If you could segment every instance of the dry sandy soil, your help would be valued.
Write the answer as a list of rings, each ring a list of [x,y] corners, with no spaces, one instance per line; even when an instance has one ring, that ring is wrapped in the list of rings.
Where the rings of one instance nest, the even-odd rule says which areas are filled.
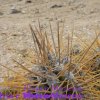
[[[49,27],[48,22],[51,21],[52,26],[55,31],[56,27],[56,24],[54,24],[58,21],[60,21],[60,23],[65,22],[65,33],[72,30],[74,26],[75,33],[76,32],[81,33],[85,33],[89,35],[90,36],[94,33],[95,29],[99,26],[100,22],[100,0],[30,0],[32,2],[27,2],[28,0],[0,0],[0,63],[5,64],[3,65],[11,66],[11,67],[15,66],[12,61],[12,58],[17,59],[19,58],[17,57],[21,57],[21,54],[26,54],[27,56],[27,52],[31,52],[26,50],[33,49],[33,44],[31,34],[29,27],[29,24],[33,24],[37,26],[38,20],[39,19],[42,25],[42,28],[44,28],[48,31],[49,31]],[[12,12],[15,8],[17,11],[16,13]],[[1,69],[1,65],[0,67]]]

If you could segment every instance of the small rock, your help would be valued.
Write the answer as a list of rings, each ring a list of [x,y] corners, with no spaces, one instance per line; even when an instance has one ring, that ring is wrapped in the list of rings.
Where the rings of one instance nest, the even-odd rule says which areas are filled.
[[[19,36],[17,34],[13,34],[12,36]]]
[[[15,8],[17,7],[13,6],[11,9],[11,14],[21,13],[21,11]]]
[[[30,0],[26,0],[26,3],[32,3],[32,1]]]
[[[16,9],[13,9],[11,13],[13,14],[17,13],[21,13],[22,12]]]
[[[60,8],[64,6],[60,5],[54,4],[56,5],[51,6],[51,8]]]

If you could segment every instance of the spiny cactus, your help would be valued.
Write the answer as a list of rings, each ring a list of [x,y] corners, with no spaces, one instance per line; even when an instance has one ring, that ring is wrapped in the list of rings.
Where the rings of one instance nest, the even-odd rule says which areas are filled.
[[[67,42],[64,43],[63,39],[61,38],[62,34],[60,31],[59,22],[57,26],[58,28],[56,36],[57,38],[58,39],[54,38],[54,34],[52,33],[52,29],[50,24],[52,42],[51,40],[51,43],[50,40],[48,36],[46,31],[41,30],[41,26],[39,22],[39,29],[35,27],[35,31],[30,24],[30,27],[34,44],[34,50],[35,54],[34,59],[35,57],[35,63],[33,64],[31,69],[29,69],[15,60],[14,61],[24,70],[29,73],[24,75],[20,75],[20,77],[24,77],[26,80],[21,81],[26,87],[21,86],[18,88],[23,90],[20,93],[26,92],[34,95],[36,94],[45,95],[49,94],[51,97],[47,99],[47,98],[44,97],[40,100],[99,100],[100,96],[100,43],[99,38],[100,34],[97,34],[92,43],[88,43],[83,41],[84,40],[79,39],[75,33],[69,34],[67,32]],[[24,100],[25,98],[20,95],[19,100]],[[20,83],[20,81],[16,79],[16,83]],[[40,99],[39,97],[38,98],[34,98],[32,99],[38,100]],[[77,38],[78,39],[74,40],[74,36],[76,36]],[[58,96],[52,96],[53,95],[51,94],[55,94]],[[63,95],[60,98],[59,95]]]

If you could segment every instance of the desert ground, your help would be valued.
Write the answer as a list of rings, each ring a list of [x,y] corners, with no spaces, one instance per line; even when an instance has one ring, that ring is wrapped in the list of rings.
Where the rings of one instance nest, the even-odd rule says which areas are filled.
[[[14,68],[17,65],[11,60],[14,59],[18,60],[21,62],[26,62],[22,60],[21,60],[23,53],[26,57],[28,53],[32,52],[34,45],[33,47],[33,42],[29,26],[29,24],[37,26],[38,26],[38,18],[41,24],[41,28],[46,29],[48,32],[49,30],[49,22],[50,20],[54,33],[56,30],[56,23],[58,20],[61,24],[64,23],[64,31],[65,29],[64,36],[67,32],[71,32],[73,30],[82,36],[84,34],[85,34],[92,39],[93,36],[92,36],[98,28],[100,24],[100,0],[0,0],[0,63],[6,66]],[[0,66],[0,73],[2,73],[4,69]]]

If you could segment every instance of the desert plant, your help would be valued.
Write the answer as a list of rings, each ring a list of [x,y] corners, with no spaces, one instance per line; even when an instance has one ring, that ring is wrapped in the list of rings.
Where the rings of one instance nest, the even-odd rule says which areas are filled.
[[[6,85],[10,87],[13,85],[13,89],[16,85],[19,86],[17,90],[18,91],[20,90],[19,94],[25,93],[29,93],[35,95],[37,94],[39,96],[39,95],[43,96],[47,95],[51,95],[51,97],[45,98],[47,97],[38,97],[32,98],[36,100],[37,100],[41,98],[41,100],[87,100],[99,100],[100,96],[100,43],[99,39],[100,33],[96,34],[96,36],[94,40],[90,43],[83,40],[78,35],[73,32],[71,34],[67,33],[67,37],[66,41],[65,38],[63,41],[63,29],[61,30],[59,26],[59,21],[57,24],[57,31],[56,38],[55,38],[54,34],[55,35],[52,31],[51,23],[50,26],[50,30],[51,40],[49,39],[48,34],[45,30],[41,30],[41,26],[39,21],[39,30],[36,26],[34,30],[31,25],[29,26],[31,31],[34,44],[34,50],[35,54],[34,56],[35,60],[31,68],[32,69],[29,69],[14,59],[13,59],[18,65],[19,66],[28,73],[24,75],[20,74],[20,76],[17,75],[15,78],[10,81],[11,83],[12,84],[8,85],[8,81],[6,78]],[[20,100],[24,100],[25,98],[20,95],[19,98]],[[14,84],[13,81],[13,80],[17,81]],[[74,36],[76,37],[78,38],[74,38]],[[19,81],[19,77],[21,78]],[[10,70],[12,69],[7,69]]]

